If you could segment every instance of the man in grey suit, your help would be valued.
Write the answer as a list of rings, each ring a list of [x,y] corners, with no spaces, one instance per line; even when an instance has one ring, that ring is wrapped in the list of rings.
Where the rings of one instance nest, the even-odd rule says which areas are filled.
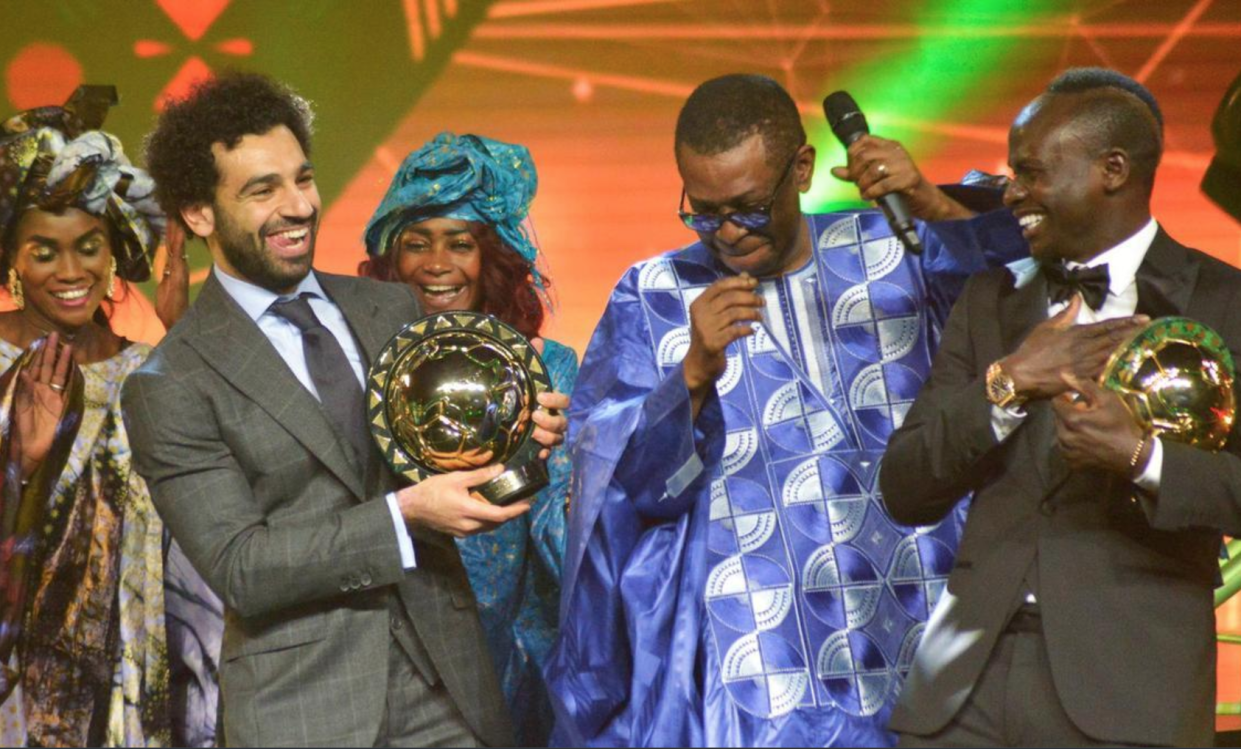
[[[157,174],[161,204],[208,244],[215,265],[196,302],[124,388],[124,407],[138,471],[148,481],[159,512],[188,559],[224,601],[226,618],[220,670],[225,740],[240,746],[350,745],[355,746],[502,745],[512,741],[507,713],[483,637],[469,583],[451,538],[491,529],[529,509],[523,502],[503,509],[481,501],[468,490],[500,473],[500,467],[437,476],[400,490],[367,435],[361,395],[365,368],[393,334],[421,313],[412,293],[402,286],[311,271],[320,203],[309,158],[310,116],[306,103],[278,84],[257,75],[229,74],[206,83],[164,111],[148,143],[148,163]],[[540,411],[535,438],[547,446],[561,440],[565,419]],[[568,398],[554,393],[542,405],[562,409]]]
[[[1014,177],[1004,196],[1030,244],[1033,260],[974,276],[952,312],[927,385],[890,441],[880,476],[884,499],[895,520],[912,524],[934,523],[968,492],[975,493],[948,588],[931,617],[890,723],[905,746],[1010,746],[1128,744],[1205,746],[1212,744],[1216,658],[1212,590],[1217,579],[1220,531],[1241,531],[1241,441],[1234,430],[1224,451],[1215,453],[1145,434],[1117,395],[1095,384],[1111,351],[1151,317],[1182,314],[1215,328],[1235,352],[1241,340],[1241,272],[1170,238],[1150,216],[1150,197],[1162,144],[1162,117],[1147,89],[1112,70],[1085,69],[1066,72],[1020,113],[1010,132],[1009,159]]]

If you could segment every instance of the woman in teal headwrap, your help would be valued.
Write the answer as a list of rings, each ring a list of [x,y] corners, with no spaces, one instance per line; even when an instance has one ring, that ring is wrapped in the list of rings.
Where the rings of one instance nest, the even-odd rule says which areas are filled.
[[[540,338],[548,279],[536,269],[537,249],[523,225],[538,185],[535,169],[527,148],[477,136],[442,133],[405,159],[367,227],[365,238],[370,257],[359,266],[360,275],[409,284],[427,313],[469,309],[493,315],[540,345],[555,391],[571,393],[578,370],[575,351],[554,341]],[[490,532],[457,541],[478,602],[481,617],[513,719],[519,744],[546,746],[553,719],[541,668],[556,635],[570,470],[567,452],[558,446],[547,461],[552,483],[535,497],[531,512]]]

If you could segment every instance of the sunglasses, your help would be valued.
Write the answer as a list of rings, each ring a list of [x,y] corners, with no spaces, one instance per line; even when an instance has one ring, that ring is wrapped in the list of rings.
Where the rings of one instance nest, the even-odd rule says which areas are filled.
[[[758,205],[747,209],[726,214],[714,213],[697,213],[684,209],[687,196],[684,186],[682,190],[678,214],[684,224],[690,229],[698,233],[711,234],[717,233],[726,221],[744,230],[751,231],[765,228],[772,220],[771,214],[777,196],[796,162],[799,148],[790,160],[773,190],[769,199]]]

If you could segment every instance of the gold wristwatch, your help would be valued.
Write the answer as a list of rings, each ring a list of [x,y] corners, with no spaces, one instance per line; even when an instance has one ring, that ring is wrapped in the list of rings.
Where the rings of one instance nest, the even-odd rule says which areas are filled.
[[[1001,363],[997,360],[988,367],[985,379],[987,399],[994,405],[1004,409],[1012,407],[1020,407],[1026,400],[1018,394],[1012,377],[1003,370]]]

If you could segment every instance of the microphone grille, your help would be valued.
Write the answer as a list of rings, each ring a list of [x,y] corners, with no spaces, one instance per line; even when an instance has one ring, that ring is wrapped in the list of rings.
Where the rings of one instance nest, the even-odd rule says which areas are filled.
[[[833,132],[846,146],[869,131],[868,125],[856,102],[850,94],[844,91],[836,91],[825,98],[823,104],[825,116]]]
[[[835,127],[848,116],[860,114],[860,110],[856,102],[848,92],[841,90],[832,93],[826,97],[823,103],[825,115],[831,127]]]

